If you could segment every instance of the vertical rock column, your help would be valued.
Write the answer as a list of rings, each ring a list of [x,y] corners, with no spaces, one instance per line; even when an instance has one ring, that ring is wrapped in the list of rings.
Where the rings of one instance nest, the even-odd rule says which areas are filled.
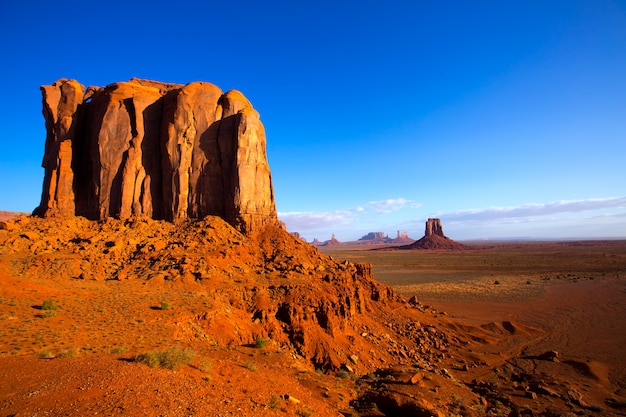
[[[225,219],[245,232],[250,232],[259,227],[272,222],[277,222],[276,211],[270,170],[266,153],[266,140],[264,128],[260,121],[259,114],[241,92],[233,90],[226,93],[222,98],[223,112],[223,118],[220,128],[219,141],[224,170],[226,198],[227,205],[225,215]]]
[[[44,157],[42,164],[45,171],[41,202],[39,207],[35,210],[35,214],[43,217],[58,216],[70,216],[75,214],[74,179],[74,173],[72,168],[73,154],[73,142],[76,138],[77,128],[77,110],[83,99],[85,87],[74,80],[61,79],[49,86],[41,86],[43,110],[47,132]]]
[[[218,103],[223,91],[211,83],[194,82],[174,91],[165,97],[161,138],[162,147],[163,191],[165,206],[165,218],[172,221],[190,218],[200,218],[209,214],[223,216],[224,210],[223,174],[218,143],[219,120],[223,117],[221,107]]]
[[[426,223],[425,230],[425,236],[429,236],[434,235],[444,237],[443,228],[440,219],[436,218],[429,218]]]

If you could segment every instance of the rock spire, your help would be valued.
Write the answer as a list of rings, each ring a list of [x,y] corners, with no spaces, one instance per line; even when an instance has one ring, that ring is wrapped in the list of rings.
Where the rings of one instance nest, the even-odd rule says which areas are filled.
[[[425,236],[429,236],[434,235],[444,237],[443,228],[440,219],[436,218],[429,218],[426,223],[425,228]]]

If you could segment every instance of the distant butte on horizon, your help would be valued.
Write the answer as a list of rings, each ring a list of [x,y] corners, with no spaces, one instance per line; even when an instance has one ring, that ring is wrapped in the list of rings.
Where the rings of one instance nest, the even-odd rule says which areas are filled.
[[[443,231],[443,227],[439,218],[429,218],[425,224],[425,236],[413,243],[408,245],[397,247],[397,249],[404,250],[432,250],[441,249],[456,250],[465,249],[464,245],[445,236]]]

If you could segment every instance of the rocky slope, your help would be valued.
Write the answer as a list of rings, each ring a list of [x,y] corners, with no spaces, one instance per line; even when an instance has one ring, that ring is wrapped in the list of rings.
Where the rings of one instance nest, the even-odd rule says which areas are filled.
[[[568,415],[554,410],[588,411],[595,407],[588,398],[606,398],[607,394],[587,379],[572,379],[571,369],[562,382],[549,380],[539,371],[554,363],[549,355],[529,358],[523,348],[544,335],[539,331],[508,322],[475,327],[454,322],[414,297],[406,302],[371,277],[371,265],[335,260],[272,224],[245,235],[217,216],[209,216],[200,221],[189,220],[176,224],[144,218],[89,220],[79,217],[51,218],[21,217],[0,224],[0,377],[15,382],[0,389],[0,411],[6,415],[33,415],[44,409],[51,415],[82,415],[105,411],[111,415],[273,415],[280,409],[287,415],[356,416],[429,416]],[[198,354],[196,361],[179,371],[149,370],[132,359],[149,350],[173,347],[189,348]],[[45,299],[59,307],[50,314],[41,306]],[[255,348],[259,340],[268,342],[264,349]]]
[[[62,79],[50,85],[41,87],[47,132],[43,164],[45,175],[41,203],[34,213],[43,217],[77,215],[97,220],[109,217],[125,218],[141,216],[172,221],[202,218],[207,215],[220,216],[240,230],[246,232],[277,221],[270,171],[265,150],[265,132],[258,113],[241,93],[235,90],[224,93],[212,83],[198,82],[182,85],[135,79],[106,86],[86,88],[75,80]]]

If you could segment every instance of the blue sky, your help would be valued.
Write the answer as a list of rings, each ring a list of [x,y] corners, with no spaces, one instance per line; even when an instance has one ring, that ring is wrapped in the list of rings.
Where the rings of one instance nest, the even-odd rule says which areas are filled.
[[[394,234],[400,229],[419,239],[427,217],[441,217],[446,234],[458,240],[507,237],[546,238],[599,237],[626,237],[626,2],[605,0],[521,1],[374,1],[246,2],[108,2],[101,7],[84,2],[53,3],[4,1],[0,3],[0,44],[3,57],[0,74],[4,81],[0,103],[0,210],[29,211],[38,205],[43,177],[41,165],[45,136],[39,87],[64,77],[99,86],[136,77],[181,83],[199,80],[212,82],[224,90],[239,89],[250,99],[264,121],[279,216],[291,231],[299,231],[307,238],[353,240],[373,230]]]

